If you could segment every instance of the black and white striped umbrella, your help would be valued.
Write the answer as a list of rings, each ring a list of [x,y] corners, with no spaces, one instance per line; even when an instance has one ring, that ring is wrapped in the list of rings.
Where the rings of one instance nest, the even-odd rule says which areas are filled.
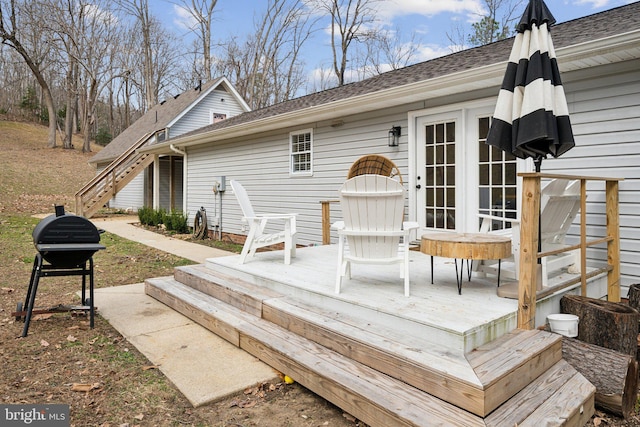
[[[556,158],[575,146],[566,99],[559,72],[549,27],[555,23],[555,19],[545,4],[543,0],[530,0],[528,5],[517,27],[517,32],[502,85],[500,90],[492,123],[487,139],[487,144],[495,146],[520,158],[534,158],[538,173],[541,161],[549,155]]]

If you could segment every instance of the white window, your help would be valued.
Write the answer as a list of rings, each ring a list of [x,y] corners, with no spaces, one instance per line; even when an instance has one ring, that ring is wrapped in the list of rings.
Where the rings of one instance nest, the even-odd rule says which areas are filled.
[[[312,175],[312,144],[313,140],[312,129],[290,133],[290,173],[296,175]]]
[[[479,117],[478,121],[479,171],[479,213],[499,217],[516,218],[517,208],[517,164],[516,157],[497,148],[486,144],[486,138],[490,127],[491,117]],[[511,222],[493,221],[491,229],[511,228]]]

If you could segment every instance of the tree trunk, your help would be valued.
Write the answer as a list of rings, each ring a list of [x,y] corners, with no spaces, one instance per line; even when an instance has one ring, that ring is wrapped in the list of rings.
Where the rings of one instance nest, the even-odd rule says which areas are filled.
[[[582,342],[571,338],[563,337],[562,355],[565,360],[596,387],[595,400],[595,406],[605,411],[627,418],[634,412],[637,394],[638,378],[638,363],[634,358],[625,354],[598,346]]]
[[[578,339],[584,342],[597,345],[631,355],[635,359],[637,352],[638,323],[640,315],[636,310],[626,305],[575,295],[566,295],[561,299],[560,306],[563,313],[576,314],[579,318]]]
[[[628,296],[628,300],[629,306],[635,309],[640,311],[640,284],[632,284],[629,289]]]

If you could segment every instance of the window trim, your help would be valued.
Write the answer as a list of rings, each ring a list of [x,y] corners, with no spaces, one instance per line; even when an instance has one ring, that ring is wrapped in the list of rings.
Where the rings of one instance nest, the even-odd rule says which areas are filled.
[[[313,143],[314,139],[313,128],[308,128],[306,129],[302,129],[290,132],[288,136],[289,158],[289,175],[297,177],[302,176],[313,176],[313,162],[314,158],[313,151],[314,145]],[[308,151],[309,155],[309,169],[302,171],[294,171],[294,156],[301,153],[299,152],[293,153],[293,136],[302,135],[304,134],[309,134],[310,138],[310,147]]]

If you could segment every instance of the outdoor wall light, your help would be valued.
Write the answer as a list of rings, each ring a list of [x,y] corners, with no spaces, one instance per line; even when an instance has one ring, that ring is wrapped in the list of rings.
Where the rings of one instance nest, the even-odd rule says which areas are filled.
[[[391,147],[397,147],[399,143],[399,138],[401,134],[401,127],[399,126],[394,126],[389,130],[388,135],[388,146]]]

